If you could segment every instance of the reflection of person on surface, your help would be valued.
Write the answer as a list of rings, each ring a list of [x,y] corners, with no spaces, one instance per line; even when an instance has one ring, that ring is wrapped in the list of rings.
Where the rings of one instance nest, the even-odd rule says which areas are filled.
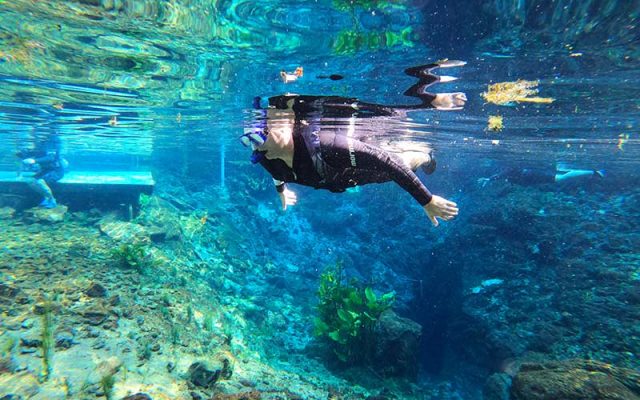
[[[381,183],[393,180],[418,201],[435,227],[439,224],[438,219],[450,220],[459,213],[455,203],[436,195],[432,195],[414,173],[419,167],[429,174],[435,170],[436,163],[430,151],[417,151],[413,149],[402,149],[397,154],[370,142],[375,133],[363,128],[357,121],[363,118],[404,116],[407,111],[431,108],[442,110],[461,110],[467,100],[464,93],[433,94],[426,91],[427,87],[437,82],[448,82],[456,78],[434,75],[431,70],[439,68],[462,66],[464,62],[446,61],[407,69],[406,73],[420,80],[404,94],[419,98],[422,102],[417,105],[381,105],[362,102],[357,99],[331,96],[305,96],[288,94],[269,98],[269,106],[263,114],[264,120],[254,128],[247,129],[241,139],[244,145],[253,147],[252,163],[259,163],[272,175],[284,210],[297,202],[296,194],[287,188],[286,183],[291,182],[341,193],[349,188],[370,183]],[[259,108],[260,99],[256,98],[254,107]]]
[[[34,191],[43,196],[43,200],[40,204],[41,207],[50,208],[56,207],[57,203],[49,186],[50,184],[59,180],[64,176],[64,165],[65,161],[61,158],[61,142],[59,136],[54,133],[45,136],[39,139],[32,150],[26,149],[20,150],[17,155],[22,161],[22,171],[34,174],[26,179],[29,185]]]

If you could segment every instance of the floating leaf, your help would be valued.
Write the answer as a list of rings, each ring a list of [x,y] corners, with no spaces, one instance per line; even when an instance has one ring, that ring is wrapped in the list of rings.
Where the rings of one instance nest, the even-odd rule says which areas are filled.
[[[499,105],[508,105],[517,102],[544,103],[551,103],[555,100],[553,98],[531,97],[538,94],[537,86],[539,85],[539,81],[533,81],[519,80],[515,82],[503,82],[490,85],[489,84],[487,92],[482,93],[482,96],[487,102]]]

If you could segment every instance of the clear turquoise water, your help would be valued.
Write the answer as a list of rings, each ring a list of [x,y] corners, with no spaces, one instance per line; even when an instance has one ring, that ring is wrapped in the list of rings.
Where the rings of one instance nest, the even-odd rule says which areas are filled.
[[[66,156],[75,169],[152,170],[159,194],[176,196],[203,212],[220,213],[235,226],[230,236],[235,258],[294,266],[282,279],[296,281],[294,289],[281,289],[294,295],[314,290],[321,266],[343,258],[355,275],[398,293],[400,312],[427,325],[421,378],[466,381],[461,372],[482,365],[469,392],[477,396],[479,383],[503,361],[462,349],[461,339],[450,333],[470,315],[480,320],[498,309],[478,305],[463,295],[484,280],[498,277],[526,282],[525,289],[509,291],[486,301],[511,304],[526,296],[532,304],[551,293],[560,303],[564,285],[545,290],[526,290],[527,283],[538,288],[548,282],[538,277],[552,270],[559,275],[548,279],[571,286],[572,276],[556,272],[578,260],[590,265],[595,259],[614,270],[624,263],[625,282],[637,291],[637,202],[640,93],[639,1],[473,1],[464,3],[398,0],[392,1],[107,1],[50,1],[0,0],[0,169],[16,169],[15,149],[44,132],[61,132]],[[251,99],[287,92],[349,96],[380,103],[404,103],[402,93],[413,81],[402,73],[403,68],[445,58],[466,60],[468,65],[452,73],[461,79],[436,90],[466,92],[469,100],[463,112],[419,112],[395,128],[412,140],[430,143],[438,153],[439,170],[427,183],[432,190],[457,200],[461,207],[461,218],[434,230],[408,197],[391,184],[341,196],[300,188],[301,203],[285,216],[275,213],[277,205],[265,172],[249,164],[247,151],[236,140],[251,117]],[[510,169],[532,169],[548,173],[560,163],[577,168],[606,170],[606,181],[557,187],[484,186],[481,180]],[[481,96],[489,84],[520,79],[539,80],[539,96],[555,98],[552,104],[521,103],[510,106],[487,105]],[[570,343],[542,351],[552,358],[587,357],[637,368],[636,354],[640,346],[636,338],[608,354],[597,354],[596,345]],[[281,70],[292,71],[303,65],[304,77],[285,85],[278,76]],[[502,115],[505,128],[499,132],[487,131],[487,118]],[[508,273],[530,262],[536,265],[516,278]],[[535,259],[549,240],[554,257]],[[591,218],[593,232],[574,243]],[[639,334],[636,329],[628,328],[610,341]],[[585,324],[580,330],[600,334],[607,330]],[[602,248],[607,241],[627,243],[610,251]],[[441,265],[454,265],[451,277],[437,270]],[[339,74],[345,78],[334,82],[317,76]],[[625,325],[614,309],[611,324]],[[583,293],[598,291],[597,279]],[[486,329],[494,329],[495,320],[487,316]],[[267,282],[257,284],[268,297]],[[519,348],[502,359],[523,354]],[[444,313],[427,311],[439,305]]]

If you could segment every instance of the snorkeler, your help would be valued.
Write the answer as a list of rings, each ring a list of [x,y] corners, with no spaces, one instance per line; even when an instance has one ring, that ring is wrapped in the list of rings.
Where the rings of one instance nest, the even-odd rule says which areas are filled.
[[[54,133],[46,136],[38,141],[32,150],[26,149],[20,150],[16,155],[22,159],[22,170],[34,174],[27,181],[29,185],[34,191],[43,196],[43,200],[38,206],[46,208],[54,208],[58,205],[49,185],[63,178],[66,161],[61,156],[61,141],[57,134]]]
[[[242,144],[253,147],[252,162],[261,164],[272,176],[284,210],[297,202],[297,195],[287,188],[286,183],[295,183],[342,193],[349,188],[365,184],[395,181],[421,205],[434,226],[439,226],[438,218],[451,221],[458,213],[457,204],[431,193],[414,173],[419,167],[429,174],[435,170],[436,163],[430,151],[424,152],[407,149],[398,153],[386,150],[371,142],[372,133],[355,122],[363,118],[405,116],[408,111],[423,109],[454,110],[462,109],[466,101],[465,93],[453,93],[431,94],[426,89],[436,82],[447,82],[457,79],[449,76],[438,76],[432,73],[432,69],[463,66],[465,62],[444,60],[440,62],[407,69],[405,73],[418,78],[418,82],[403,94],[421,99],[420,105],[384,105],[362,102],[357,99],[332,96],[308,96],[289,94],[269,98],[267,109],[260,109],[260,98],[254,99],[254,108],[261,110],[263,118],[258,125],[247,129],[241,137]],[[326,125],[327,121],[342,123]]]

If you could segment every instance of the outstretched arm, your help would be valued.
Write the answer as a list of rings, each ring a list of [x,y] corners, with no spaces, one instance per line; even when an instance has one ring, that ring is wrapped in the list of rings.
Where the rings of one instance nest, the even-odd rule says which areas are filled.
[[[351,176],[342,177],[354,185],[385,181],[380,177],[385,176],[394,181],[410,194],[423,208],[434,225],[438,225],[437,218],[448,220],[454,218],[458,212],[456,204],[440,197],[432,195],[412,170],[405,165],[399,158],[377,147],[359,141],[344,135],[339,135],[324,133],[321,137],[322,155],[328,164],[338,169],[346,169],[354,171]]]

